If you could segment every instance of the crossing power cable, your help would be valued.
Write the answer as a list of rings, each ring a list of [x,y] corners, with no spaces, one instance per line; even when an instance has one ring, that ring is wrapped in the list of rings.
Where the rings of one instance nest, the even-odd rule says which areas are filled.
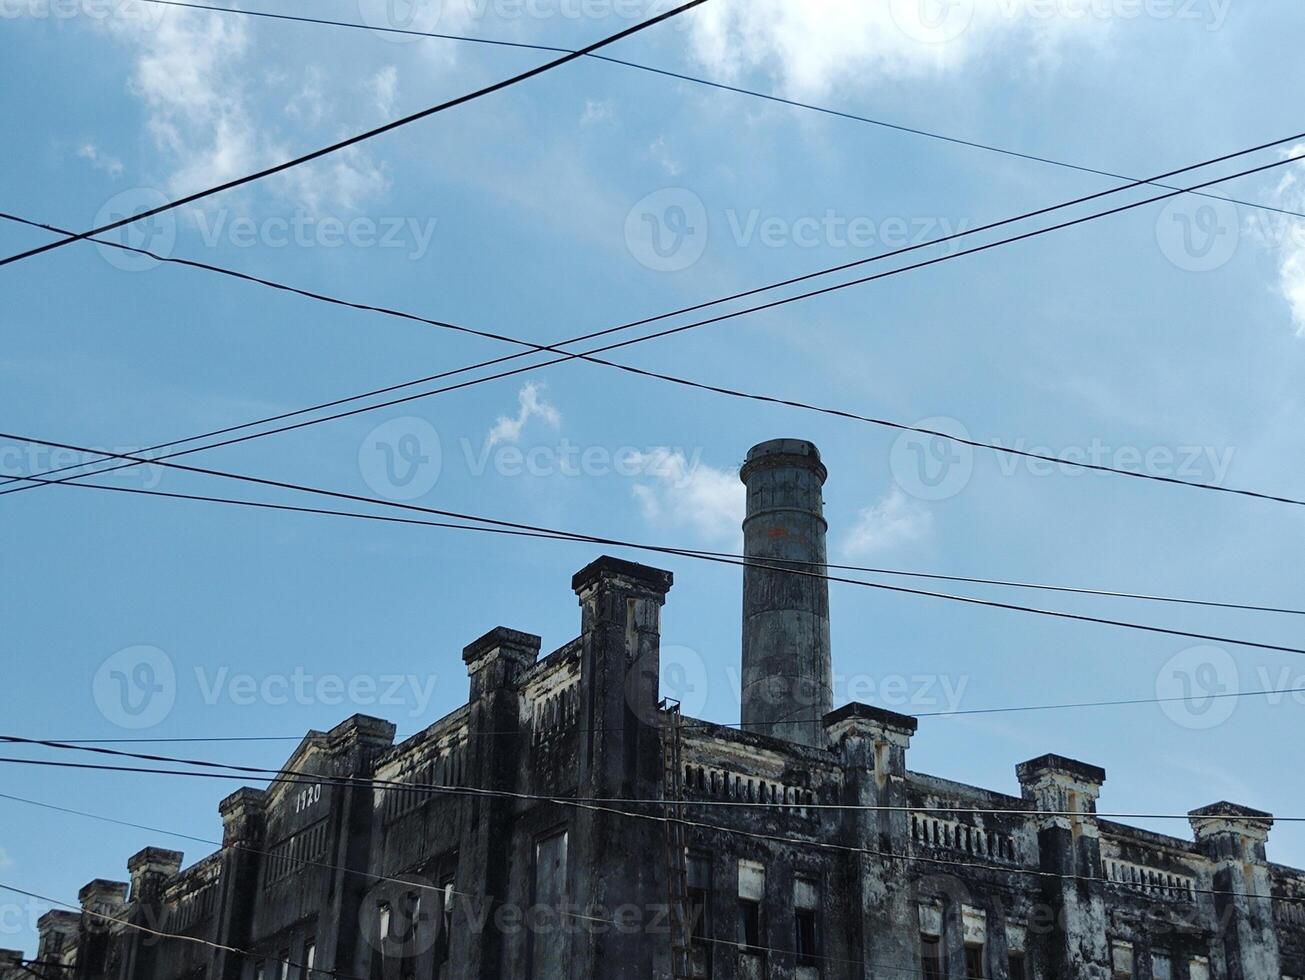
[[[947,135],[777,95],[597,53],[589,53],[588,58],[669,78],[787,106],[969,148],[1098,176],[1131,181],[1138,179],[1122,174],[981,142]],[[558,53],[574,52],[571,48],[502,39],[400,28],[329,19],[210,5],[180,0],[141,0],[150,4],[321,26],[327,26],[419,38],[449,40],[498,47]],[[1195,196],[1304,219],[1305,213],[1284,208],[1207,193],[1196,192]],[[1169,189],[1177,189],[1153,180],[1146,180],[1146,184]]]
[[[1262,697],[1282,697],[1305,693],[1305,687],[1226,692],[1149,698],[1126,698],[1102,700],[933,711],[910,711],[909,718],[943,718],[993,714],[1063,710],[1102,707],[1131,706],[1202,702],[1235,698]],[[69,745],[174,744],[253,742],[302,742],[304,734],[283,736],[185,736],[181,737],[147,736],[100,738],[58,738],[50,740]],[[790,722],[704,722],[681,723],[680,728],[687,731],[725,729],[747,732],[776,727]],[[465,733],[469,737],[492,737],[521,736],[529,734],[529,728],[495,730],[483,729]],[[569,730],[579,734],[593,734],[596,730],[578,728]],[[622,731],[620,727],[603,729],[608,732]]]
[[[529,802],[566,802],[597,806],[628,804],[643,806],[662,806],[669,802],[661,798],[560,796],[370,777],[322,775],[301,770],[230,764],[211,760],[131,751],[1,734],[0,743],[82,753],[147,762],[189,766],[202,771],[109,766],[40,759],[0,758],[2,763],[99,770],[240,779],[250,777],[267,783],[285,782],[295,784],[318,782],[344,788],[364,787],[409,792],[509,798]],[[816,811],[986,815],[991,816],[1068,817],[1085,815],[1082,811],[1027,808],[826,803],[753,800],[690,800],[685,803],[707,809],[729,809],[812,810]],[[1190,813],[1125,812],[1093,811],[1092,816],[1109,819],[1190,821]],[[1286,823],[1305,823],[1305,816],[1273,816],[1274,821]]]
[[[758,559],[739,556],[726,558],[679,548],[630,542],[620,539],[560,530],[394,501],[183,464],[155,461],[158,465],[202,475],[215,476],[272,488],[300,492],[473,522],[499,529],[528,532],[524,535],[594,544],[610,545],[740,567],[758,566]],[[1266,643],[1022,605],[975,597],[832,575],[809,569],[787,567],[762,561],[760,567],[783,573],[896,593],[943,599],[979,606],[1169,635],[1281,652],[1305,654],[1305,648]],[[64,486],[165,497],[179,497],[183,495],[145,489],[74,483],[58,483]],[[0,437],[82,452],[90,451],[83,447],[9,433],[0,433]],[[116,458],[142,460],[128,454],[108,453]],[[453,525],[457,529],[483,531],[487,528]],[[207,502],[231,503],[233,501],[208,498]],[[199,495],[184,495],[197,500],[206,499]]]
[[[789,567],[805,567],[990,586],[1202,607],[1229,610],[1305,616],[1305,609],[1291,607],[1071,586],[857,565],[785,559],[782,565],[770,566],[779,571]],[[288,512],[382,521],[459,530],[472,529],[466,524],[409,520],[355,512],[279,504],[263,501],[122,487],[102,484],[49,480],[34,476],[26,478],[52,484],[214,503]],[[747,559],[742,554],[676,547],[668,549],[675,554],[718,558]],[[557,538],[558,535],[503,531],[519,536]],[[573,540],[564,536],[560,540]]]
[[[203,772],[37,760],[0,758],[0,763],[22,763],[63,768],[137,773],[287,784],[316,783],[354,788],[393,784],[396,789],[429,791],[437,795],[462,795],[547,803],[611,815],[661,823],[675,822],[687,828],[796,846],[873,856],[909,863],[969,868],[1048,879],[1129,886],[1103,876],[1072,875],[1029,868],[1008,868],[976,862],[897,852],[819,840],[804,840],[792,836],[751,831],[703,821],[619,808],[610,804],[667,806],[666,799],[640,800],[617,798],[598,800],[564,796],[548,796],[507,791],[448,787],[352,777],[327,777],[282,770],[279,777]],[[825,805],[824,809],[882,810],[893,812],[939,812],[1031,817],[1048,816],[1190,820],[1190,815],[1085,813],[1079,811],[987,810],[976,808],[881,807],[867,805]],[[1189,892],[1217,896],[1233,896],[1281,901],[1305,902],[1305,896],[1279,896],[1192,887]],[[1305,822],[1305,817],[1273,817],[1276,822]],[[692,800],[684,803],[697,807],[725,802]],[[813,808],[805,804],[779,804],[783,808],[797,810]]]
[[[137,829],[221,848],[228,847],[235,850],[267,857],[274,856],[274,852],[236,842],[228,845],[223,842],[109,817],[105,815],[7,794],[0,792],[0,799],[132,829]],[[434,885],[410,875],[406,878],[391,876],[308,859],[297,859],[297,864],[346,874],[419,891],[431,892],[441,896],[456,896],[460,898],[481,901],[489,905],[505,905],[510,903],[486,893],[467,892],[448,886]],[[621,925],[617,920],[595,915],[559,909],[559,915],[607,925]],[[798,951],[777,947],[764,947],[750,946],[750,948],[788,956],[796,956]],[[812,957],[823,961],[859,964],[863,961],[823,955]],[[880,968],[918,976],[913,970],[879,964]],[[737,946],[737,942],[699,937],[702,941]],[[313,969],[313,974],[324,972]]]
[[[266,168],[192,193],[119,220],[4,257],[0,261],[1,267],[164,213],[222,192],[254,182],[318,159],[447,110],[508,88],[571,62],[670,19],[701,5],[708,0],[688,0],[675,7],[598,41],[523,72],[344,139]]]
[[[146,451],[152,451],[302,415],[429,382],[518,359],[536,352],[566,353],[560,348],[668,319],[879,261],[935,246],[1098,199],[1158,181],[1303,138],[1304,132],[1163,173],[1153,178],[1140,180],[975,227],[848,262],[644,318],[590,332],[548,345],[542,345],[512,337],[384,307],[345,300],[198,261],[159,255],[151,251],[108,240],[96,239],[94,243],[149,256],[157,261],[209,271],[335,305],[393,316],[520,346],[527,349],[516,353],[428,376],[262,419],[236,425],[150,447]],[[76,233],[62,228],[0,211],[1,218],[74,238]],[[1204,187],[1245,176],[1254,170],[1222,178],[1197,186]],[[584,359],[632,370],[627,366],[598,361],[587,352],[576,355]],[[76,467],[63,467],[38,474],[49,475]],[[1164,199],[1160,197],[1141,202],[1136,206]],[[717,321],[712,320],[688,325],[694,327]],[[892,272],[909,271],[918,266],[912,266]],[[1092,217],[1101,217],[1117,212],[1109,211]],[[645,372],[651,376],[670,380],[674,379]],[[996,243],[1006,244],[1026,236]],[[734,315],[742,315],[756,310],[744,310]],[[1187,188],[1179,192],[1190,192],[1195,188]],[[0,480],[0,486],[12,480]],[[651,339],[662,334],[655,334],[644,339]],[[950,254],[943,259],[957,257]],[[845,284],[857,285],[861,281]],[[1051,458],[1055,462],[1065,462]]]
[[[667,381],[691,388],[771,404],[775,404],[903,431],[910,431],[1000,453],[1094,471],[1107,472],[1125,476],[1301,506],[1305,506],[1305,500],[1243,488],[1228,487],[1196,481],[1129,470],[1103,464],[1061,459],[1053,456],[960,437],[944,432],[764,394],[752,393],[685,379],[599,358],[595,355],[696,328],[729,320],[752,313],[779,307],[801,300],[987,250],[1156,202],[1184,192],[1175,191],[1076,219],[876,274],[682,325],[584,351],[563,354],[559,357],[463,382],[321,417],[175,452],[150,461],[154,461],[229,445],[377,410],[477,385],[577,359],[595,361],[633,374]],[[509,338],[510,342],[522,344],[533,349],[445,372],[433,377],[391,386],[361,395],[352,396],[309,408],[281,414],[272,418],[228,427],[211,434],[226,433],[304,414],[476,369],[513,360],[537,350],[552,350],[575,340],[556,345],[538,345]],[[1291,157],[1193,186],[1203,187],[1292,163],[1302,158]],[[674,315],[665,314],[589,334],[591,338]],[[195,436],[148,448],[146,452],[191,441],[205,436]],[[29,477],[14,477],[13,482],[92,464],[77,464]],[[0,491],[0,495],[34,488],[37,484]],[[87,477],[124,467],[114,467],[81,475]],[[882,253],[878,256],[851,263],[857,265],[894,253]],[[769,285],[751,292],[759,292],[774,287]],[[901,251],[908,251],[919,246],[911,246]],[[825,274],[818,272],[802,278]],[[723,301],[713,301],[698,308]],[[91,451],[92,455],[107,455]]]

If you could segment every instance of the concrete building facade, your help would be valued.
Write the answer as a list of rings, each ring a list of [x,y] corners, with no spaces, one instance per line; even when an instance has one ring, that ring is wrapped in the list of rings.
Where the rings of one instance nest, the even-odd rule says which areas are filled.
[[[127,861],[127,881],[92,879],[80,893],[81,911],[51,912],[40,921],[39,976],[80,980],[416,980],[709,978],[818,980],[982,977],[997,980],[1275,980],[1305,978],[1305,873],[1267,860],[1271,814],[1224,802],[1190,812],[1191,838],[1161,835],[1097,817],[1104,769],[1049,753],[1016,766],[1020,796],[1007,795],[912,771],[907,758],[917,719],[865,704],[832,705],[821,459],[811,443],[780,439],[754,448],[740,473],[747,487],[742,729],[680,717],[659,692],[661,623],[672,574],[612,557],[600,557],[572,578],[580,609],[579,636],[542,658],[540,637],[499,626],[463,649],[470,687],[466,704],[397,745],[390,722],[360,715],[306,736],[271,786],[238,790],[220,803],[224,846],[187,868],[176,850],[148,847]],[[30,976],[0,958],[0,978]]]

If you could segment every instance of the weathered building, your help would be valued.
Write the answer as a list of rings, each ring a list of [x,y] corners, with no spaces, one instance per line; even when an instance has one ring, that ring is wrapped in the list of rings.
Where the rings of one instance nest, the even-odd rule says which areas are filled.
[[[1104,770],[1051,754],[1018,765],[1019,797],[913,772],[907,766],[916,719],[857,702],[831,710],[829,620],[821,491],[826,474],[814,445],[782,439],[753,448],[741,472],[748,489],[742,659],[744,730],[679,716],[659,693],[661,619],[671,573],[604,556],[573,576],[581,611],[579,636],[541,658],[539,637],[500,626],[464,648],[468,703],[398,745],[384,720],[359,715],[306,737],[268,789],[241,789],[221,802],[223,848],[184,870],[178,852],[149,847],[128,860],[129,883],[94,879],[80,893],[83,914],[53,912],[41,920],[40,961],[70,964],[44,973],[90,980],[286,980],[305,976],[402,980],[605,978],[1009,978],[1013,980],[1278,980],[1305,977],[1305,873],[1267,861],[1271,815],[1223,802],[1191,811],[1192,839],[1164,836],[1096,816]]]

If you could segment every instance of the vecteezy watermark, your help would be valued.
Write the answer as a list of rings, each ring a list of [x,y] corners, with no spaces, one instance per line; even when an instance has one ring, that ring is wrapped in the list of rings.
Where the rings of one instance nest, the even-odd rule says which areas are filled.
[[[992,439],[999,475],[1006,477],[1021,475],[1036,477],[1080,477],[1112,470],[1221,486],[1230,472],[1236,452],[1235,447],[1184,445],[1115,445],[1094,437],[1087,445],[1054,447],[1030,443],[1021,436],[1008,444],[999,439]],[[964,490],[972,476],[974,447],[968,443],[970,436],[964,425],[953,418],[937,417],[922,420],[898,435],[890,451],[890,469],[899,488],[921,500],[936,501],[952,498]]]
[[[957,40],[971,27],[980,11],[985,18],[1008,21],[1059,22],[1068,23],[1094,21],[1105,23],[1134,21],[1143,19],[1198,24],[1210,32],[1222,28],[1234,0],[997,0],[993,3],[977,0],[889,0],[888,8],[892,22],[903,35],[920,44],[940,45]]]
[[[92,472],[104,471],[100,479],[121,481],[153,490],[161,483],[165,467],[152,463],[135,464],[128,460],[120,460],[119,456],[140,456],[143,451],[140,447],[118,447],[102,450],[92,448],[85,452],[58,448],[34,443],[0,444],[0,477],[21,477],[27,474],[58,472],[60,477],[68,475],[62,471],[84,467],[93,467]]]
[[[902,431],[894,441],[890,451],[890,470],[897,485],[905,492],[921,500],[940,501],[953,497],[965,489],[973,473],[973,447],[959,440],[969,440],[969,432],[957,419],[946,417],[931,417],[919,421],[909,430]]]
[[[443,22],[447,31],[474,21],[543,20],[620,20],[633,22],[653,17],[672,8],[677,0],[571,0],[357,0],[361,17],[377,36],[393,43],[413,42],[435,31]],[[681,17],[669,24],[672,29],[687,29]]]
[[[263,706],[280,707],[289,705],[337,707],[343,705],[405,709],[413,718],[424,715],[438,688],[438,676],[394,673],[344,675],[333,673],[313,673],[298,665],[287,673],[269,673],[258,675],[246,672],[233,672],[225,666],[212,671],[206,667],[197,665],[194,669],[194,679],[203,704],[210,707],[225,704],[237,707]]]
[[[377,426],[363,439],[358,452],[358,466],[365,482],[374,493],[390,500],[409,501],[419,498],[430,492],[438,481],[442,470],[442,452],[439,434],[429,422],[418,417],[407,416],[390,420]]]
[[[121,649],[103,661],[93,678],[92,693],[96,704],[105,719],[121,728],[134,730],[154,727],[168,717],[176,704],[177,682],[175,668],[170,657],[158,647],[138,645]]]
[[[137,187],[120,192],[107,200],[98,211],[93,222],[94,227],[103,227],[125,221],[131,222],[95,236],[96,247],[102,257],[114,267],[126,272],[141,272],[155,267],[163,259],[170,257],[176,243],[177,231],[175,215],[171,210],[158,214],[148,213],[168,203],[167,198],[157,188]]]
[[[705,253],[713,223],[726,231],[735,248],[878,249],[889,252],[933,241],[950,239],[967,229],[969,220],[940,216],[851,215],[829,208],[818,214],[784,215],[764,212],[761,208],[746,209],[726,208],[714,220],[700,196],[687,188],[670,186],[639,199],[626,215],[624,233],[628,250],[639,263],[656,272],[678,272],[693,266]]]
[[[408,259],[418,261],[428,253],[439,220],[432,217],[421,219],[409,216],[374,217],[362,215],[346,219],[328,215],[318,215],[299,208],[289,217],[275,215],[256,219],[242,215],[232,216],[226,208],[211,212],[196,211],[194,217],[204,246],[213,248],[225,245],[240,249],[259,247],[278,249],[290,247],[305,248],[404,249]]]
[[[828,208],[819,216],[808,215],[792,217],[764,213],[755,207],[746,212],[730,209],[725,210],[726,223],[735,246],[746,248],[755,244],[774,249],[792,247],[807,249],[822,248],[842,249],[847,248],[868,249],[880,246],[889,251],[932,241],[950,239],[969,228],[968,219],[955,219],[945,216],[892,216],[846,215]],[[949,242],[949,252],[955,245]]]
[[[300,664],[285,672],[254,673],[234,670],[227,666],[196,665],[190,674],[179,676],[172,658],[158,647],[141,645],[125,648],[108,657],[97,670],[92,683],[93,698],[104,719],[125,730],[156,727],[172,714],[182,694],[182,681],[193,683],[198,702],[206,707],[225,705],[233,707],[344,706],[402,710],[412,717],[424,717],[438,689],[439,677],[433,674],[373,673],[340,674],[329,672],[311,672]]]
[[[696,193],[684,187],[672,187],[656,191],[639,200],[627,213],[624,230],[626,245],[632,256],[645,267],[660,272],[677,272],[693,266],[705,252],[710,234],[710,225],[705,204]]]
[[[1208,272],[1220,268],[1234,257],[1240,241],[1241,222],[1238,208],[1234,203],[1203,196],[1181,195],[1171,199],[1160,212],[1156,221],[1156,240],[1163,255],[1177,268],[1191,272]]]
[[[1021,472],[1035,477],[1058,476],[1073,477],[1093,474],[1096,466],[1155,476],[1221,485],[1231,468],[1235,454],[1235,447],[1179,445],[1154,445],[1146,447],[1110,444],[1096,437],[1087,446],[1070,446],[1057,449],[1040,445],[1030,445],[1021,437],[1007,446],[1000,440],[993,440],[993,445],[1013,451],[997,453],[998,469],[1002,476],[1013,476]]]
[[[398,501],[413,501],[431,492],[445,472],[461,467],[469,477],[480,479],[491,473],[500,478],[600,478],[649,479],[676,490],[691,485],[701,467],[702,447],[656,447],[581,445],[563,437],[554,442],[523,445],[486,436],[478,441],[462,436],[445,457],[439,432],[424,418],[410,416],[389,420],[370,431],[359,445],[358,466],[366,485],[379,496]]]
[[[1236,662],[1224,649],[1202,644],[1184,649],[1166,661],[1157,674],[1155,688],[1161,710],[1171,721],[1185,728],[1201,730],[1215,727],[1228,720],[1236,709],[1240,690],[1240,678]]]
[[[652,447],[588,445],[582,446],[563,437],[555,442],[523,446],[482,440],[479,445],[464,437],[459,442],[467,472],[474,477],[480,477],[490,471],[503,478],[522,477],[603,478],[611,476],[630,479],[649,478],[661,481],[677,489],[682,489],[692,483],[701,465],[702,447]]]
[[[99,21],[117,19],[147,30],[156,28],[167,11],[163,6],[138,0],[0,0],[0,19],[22,19],[64,21],[81,18]]]

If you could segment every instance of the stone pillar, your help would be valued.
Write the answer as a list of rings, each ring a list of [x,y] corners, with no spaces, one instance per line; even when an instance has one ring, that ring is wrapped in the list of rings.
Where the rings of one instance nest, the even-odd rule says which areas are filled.
[[[108,980],[116,975],[110,971],[110,950],[119,937],[120,928],[112,920],[123,918],[126,910],[129,886],[126,882],[96,879],[90,882],[79,891],[78,899],[82,910],[79,933],[77,962],[74,976],[79,980]]]
[[[1265,847],[1273,819],[1272,814],[1226,802],[1221,802],[1189,812],[1189,816],[1198,848],[1214,865],[1213,879],[1216,940],[1222,943],[1227,980],[1257,980],[1282,976],[1271,894],[1272,884],[1267,863]]]
[[[808,573],[825,574],[827,525],[823,515],[822,488],[828,475],[815,444],[796,439],[777,439],[752,447],[739,474],[747,489],[747,510],[743,525],[745,554],[750,559],[744,570],[742,636],[742,719],[744,729],[822,747],[825,734],[822,720],[832,707],[828,581]]]
[[[1038,830],[1039,870],[1061,877],[1040,878],[1040,894],[1043,907],[1028,928],[1031,975],[1055,977],[1059,980],[1109,980],[1111,972],[1099,831],[1096,816],[1096,802],[1105,779],[1104,769],[1056,755],[1047,755],[1019,764],[1017,773],[1024,797],[1039,813],[1034,818]]]
[[[223,847],[221,859],[220,898],[217,944],[248,950],[258,898],[258,875],[265,847],[264,791],[245,786],[222,800],[218,807],[223,826]],[[215,950],[213,976],[217,980],[240,980],[244,963],[243,958],[222,950]]]
[[[580,685],[580,769],[577,791],[582,798],[649,800],[661,797],[661,718],[659,710],[660,612],[672,583],[672,573],[610,557],[600,558],[575,575],[572,582],[582,609],[582,675]],[[640,980],[669,973],[669,947],[664,912],[666,900],[666,862],[663,824],[578,807],[573,811],[567,870],[568,890],[582,910],[606,919],[633,908],[644,910],[642,927],[632,930],[578,931],[572,938],[571,975],[602,977],[606,980]],[[614,803],[614,808],[661,815],[657,805]]]
[[[862,853],[846,863],[851,880],[845,883],[850,916],[859,921],[858,947],[847,950],[846,959],[861,959],[864,980],[900,980],[903,967],[920,976],[916,892],[902,862]],[[826,715],[823,724],[828,742],[838,756],[844,772],[844,804],[856,806],[905,807],[908,803],[906,788],[906,752],[917,725],[917,719],[855,702]],[[904,856],[910,850],[910,814],[903,810],[848,810],[843,812],[843,844]]]
[[[46,912],[38,919],[37,926],[39,937],[37,959],[43,961],[60,962],[72,955],[78,944],[79,939],[80,917],[78,913],[68,910],[57,909]]]
[[[177,874],[181,867],[183,853],[155,847],[147,847],[131,857],[127,865],[131,882],[129,921],[155,931],[169,931],[163,917],[162,892],[167,880]],[[129,930],[123,934],[123,977],[152,977],[155,956],[159,947],[158,939],[137,930]]]
[[[316,936],[318,968],[324,971],[341,970],[348,972],[348,965],[358,961],[361,934],[357,927],[362,904],[375,883],[369,874],[374,814],[378,797],[377,787],[369,782],[375,774],[375,761],[393,747],[395,725],[386,719],[356,713],[327,732],[326,757],[321,774],[332,779],[356,780],[355,784],[332,789],[332,809],[338,809],[338,836],[334,841],[327,862],[338,866],[332,874],[335,883],[330,900],[322,909],[321,925]]]
[[[22,950],[0,949],[0,980],[18,980],[28,978],[34,975],[40,977],[39,967],[29,972],[23,965],[25,957]]]
[[[469,675],[468,772],[478,773],[476,786],[490,790],[509,791],[518,790],[517,776],[522,760],[529,757],[520,729],[519,683],[524,673],[536,662],[541,646],[541,637],[499,626],[465,647],[462,655]],[[501,797],[477,798],[464,832],[459,862],[463,877],[455,886],[465,894],[510,895],[509,863],[512,851],[505,844],[511,837],[516,801]],[[504,974],[502,933],[494,927],[471,931],[455,921],[453,929],[455,936],[451,957],[462,965],[460,976],[492,980]]]

